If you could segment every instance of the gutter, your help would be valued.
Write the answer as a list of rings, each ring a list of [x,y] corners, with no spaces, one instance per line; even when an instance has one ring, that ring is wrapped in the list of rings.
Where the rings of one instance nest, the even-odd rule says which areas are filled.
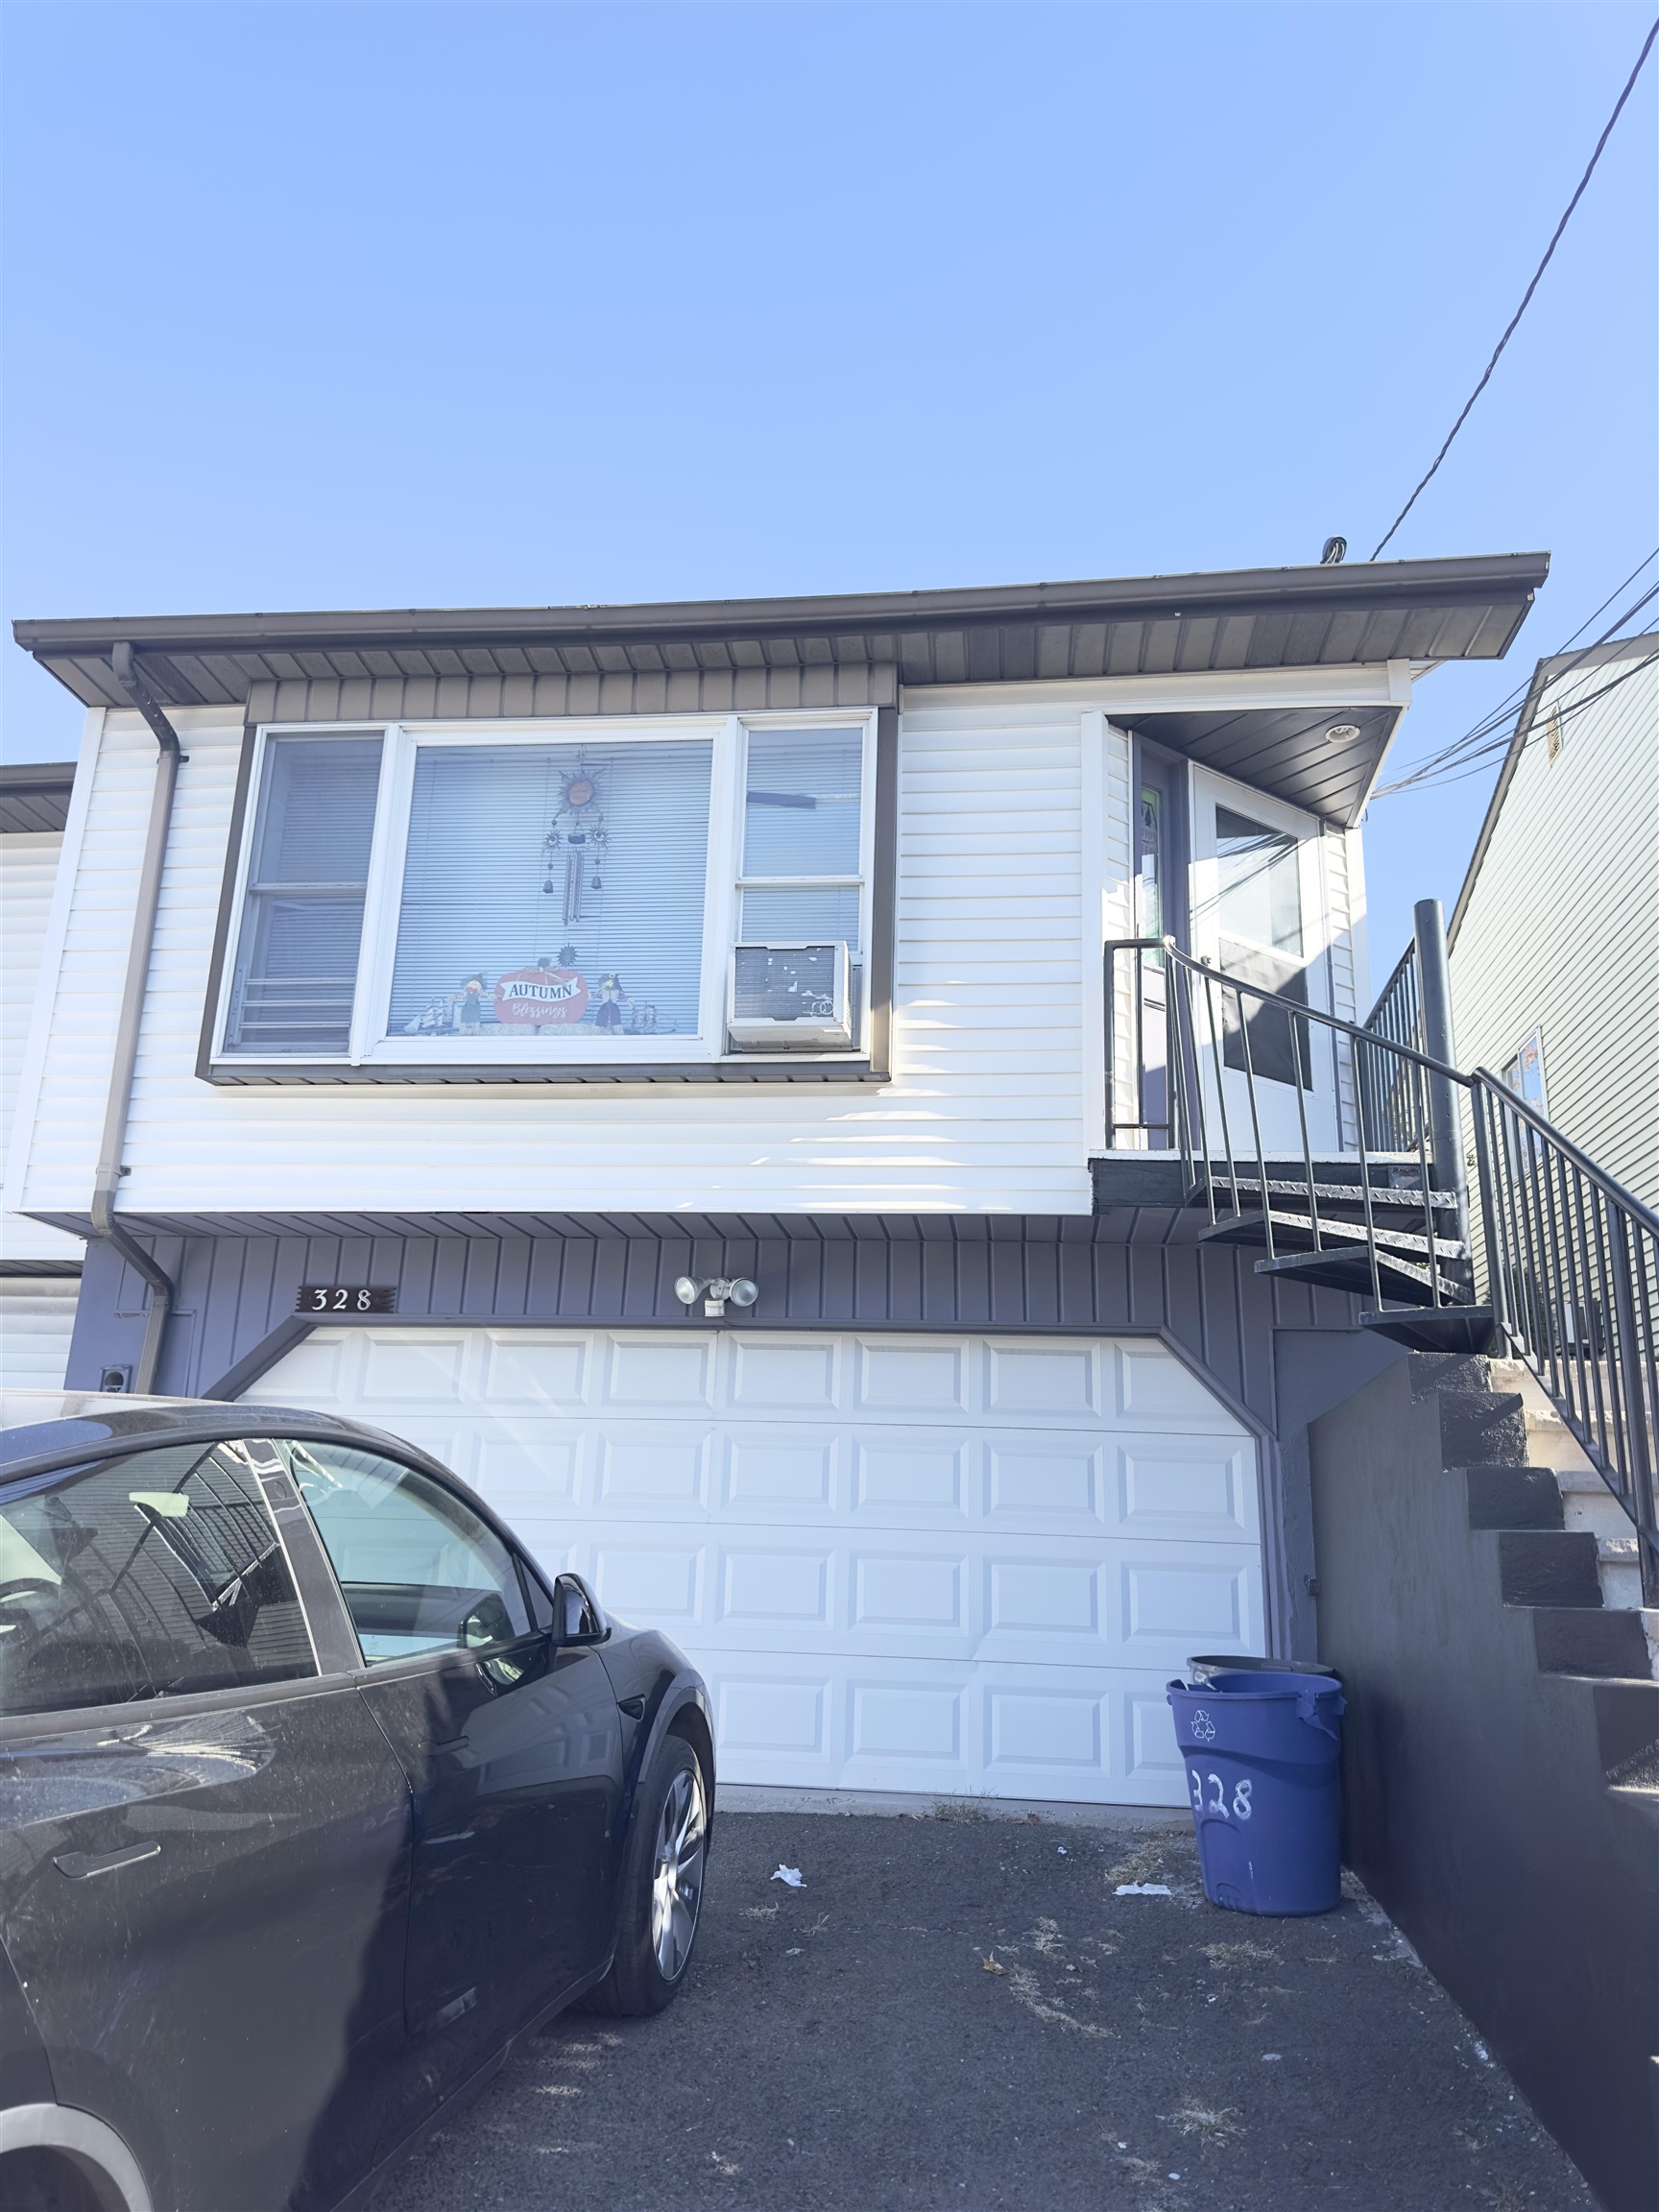
[[[152,1394],[167,1321],[178,1300],[175,1282],[115,1218],[144,1001],[151,963],[164,862],[179,768],[183,757],[179,736],[135,661],[130,642],[115,642],[110,655],[114,682],[155,733],[158,746],[156,772],[117,1028],[108,1096],[90,1208],[91,1228],[148,1284],[151,1292],[143,1343],[132,1380],[135,1394]]]

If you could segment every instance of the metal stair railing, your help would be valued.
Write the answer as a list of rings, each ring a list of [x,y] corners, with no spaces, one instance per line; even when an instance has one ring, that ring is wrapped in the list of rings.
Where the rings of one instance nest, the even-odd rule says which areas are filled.
[[[1628,1193],[1497,1076],[1479,1068],[1466,1081],[1474,1113],[1485,1298],[1494,1310],[1496,1333],[1540,1382],[1567,1426],[1630,1518],[1638,1534],[1645,1605],[1659,1606],[1659,1214]]]
[[[1195,960],[1167,936],[1118,940],[1104,947],[1107,1144],[1114,1149],[1152,1149],[1179,1155],[1186,1203],[1204,1202],[1213,1229],[1235,1222],[1265,1247],[1264,1268],[1279,1267],[1284,1231],[1294,1225],[1299,1260],[1355,1254],[1357,1227],[1336,1209],[1358,1213],[1375,1319],[1425,1309],[1490,1317],[1494,1338],[1527,1364],[1633,1523],[1639,1539],[1645,1604],[1659,1602],[1659,1219],[1485,1069],[1467,1073],[1398,1034],[1381,1034]],[[1378,1003],[1395,1008],[1389,1028],[1449,1035],[1442,938],[1429,927]],[[1330,1050],[1339,1123],[1341,1055],[1348,1055],[1357,1107],[1321,1177],[1307,1112],[1317,1039]],[[1298,1147],[1270,1153],[1263,1140],[1258,1057],[1265,1048],[1295,1096]],[[1478,1187],[1473,1211],[1465,1186],[1466,1133],[1472,1137]],[[1411,1295],[1386,1297],[1383,1276]],[[1355,1163],[1358,1181],[1331,1173]],[[1394,1234],[1403,1212],[1411,1235]]]

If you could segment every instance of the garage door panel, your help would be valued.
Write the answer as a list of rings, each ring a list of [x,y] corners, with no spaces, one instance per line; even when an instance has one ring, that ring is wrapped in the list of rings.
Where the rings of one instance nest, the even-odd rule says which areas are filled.
[[[501,1406],[517,1405],[576,1411],[586,1407],[591,1387],[590,1371],[594,1347],[588,1339],[551,1339],[529,1332],[490,1332],[486,1340],[483,1383],[487,1403]]]
[[[736,1411],[775,1417],[781,1410],[807,1416],[837,1412],[842,1401],[840,1339],[820,1334],[805,1334],[800,1337],[756,1337],[732,1341],[722,1402]]]
[[[969,1390],[970,1348],[966,1342],[929,1337],[911,1339],[873,1337],[860,1340],[856,1351],[856,1405],[859,1410],[886,1420],[902,1412],[929,1422],[960,1420],[970,1409]]]
[[[726,1508],[745,1519],[755,1515],[806,1515],[832,1519],[837,1509],[835,1487],[839,1451],[836,1439],[786,1430],[761,1429],[733,1433],[726,1441],[722,1496]]]
[[[1085,1342],[1058,1344],[1037,1349],[1018,1342],[1000,1344],[993,1341],[985,1345],[985,1412],[1024,1421],[1034,1415],[1049,1420],[1095,1422],[1101,1417],[1103,1389],[1102,1362],[1096,1346]]]
[[[1183,1362],[1161,1345],[1150,1340],[1119,1341],[1116,1347],[1118,1411],[1136,1427],[1167,1425],[1185,1430],[1220,1430],[1241,1433],[1240,1424]]]
[[[671,1507],[707,1509],[710,1438],[676,1429],[642,1432],[636,1431],[591,1436],[594,1468],[593,1498],[596,1506],[650,1510]]]
[[[720,1549],[716,1623],[731,1628],[758,1627],[775,1630],[777,1623],[787,1623],[792,1630],[830,1630],[833,1557],[824,1549],[781,1549],[775,1545],[733,1546]]]
[[[673,1338],[616,1334],[605,1339],[599,1405],[624,1412],[692,1412],[709,1409],[714,1402],[716,1342],[706,1334]]]
[[[851,1503],[854,1515],[866,1521],[911,1520],[922,1514],[933,1526],[941,1514],[954,1520],[963,1518],[970,1505],[968,1469],[974,1451],[966,1434],[924,1434],[876,1431],[849,1436],[844,1445],[853,1470]]]
[[[1176,1439],[1147,1436],[1123,1441],[1118,1448],[1115,1504],[1119,1527],[1138,1538],[1187,1541],[1240,1539],[1254,1543],[1258,1540],[1259,1513],[1253,1451],[1241,1440],[1230,1445],[1226,1439]]]
[[[1047,1437],[1039,1435],[992,1439],[985,1448],[986,1475],[983,1490],[985,1519],[1006,1527],[1093,1530],[1100,1522],[1106,1495],[1103,1479],[1105,1451],[1099,1440],[1087,1435]]]
[[[419,1444],[477,1484],[548,1573],[581,1572],[619,1618],[666,1629],[705,1672],[714,1700],[723,1777],[733,1781],[1177,1805],[1187,1796],[1164,1687],[1195,1651],[1263,1648],[1255,1441],[1163,1344],[1143,1339],[749,1330],[517,1330],[495,1326],[322,1331],[271,1372],[251,1397],[357,1415]]]

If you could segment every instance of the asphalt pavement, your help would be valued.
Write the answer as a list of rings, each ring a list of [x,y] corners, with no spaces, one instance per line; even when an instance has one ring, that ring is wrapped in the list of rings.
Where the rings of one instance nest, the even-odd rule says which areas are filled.
[[[726,1813],[717,1825],[699,1941],[686,1987],[664,2015],[639,2023],[566,2013],[531,2040],[477,2101],[431,2138],[375,2198],[375,2212],[1595,2212],[1588,2191],[1459,2012],[1361,1892],[1316,1919],[1264,1921],[1206,1905],[1190,1835],[986,1818],[971,1808],[946,1808],[944,1818]],[[1128,1882],[1168,1884],[1172,1895],[1115,1894]],[[780,1863],[801,1870],[800,1890],[769,1878]]]

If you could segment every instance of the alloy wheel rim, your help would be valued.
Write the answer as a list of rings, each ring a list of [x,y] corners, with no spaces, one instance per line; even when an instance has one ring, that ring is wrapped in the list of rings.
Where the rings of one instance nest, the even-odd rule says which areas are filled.
[[[692,1945],[700,1901],[706,1833],[700,1774],[683,1771],[674,1776],[661,1815],[654,1857],[651,1924],[652,1944],[659,1971],[666,1981],[676,1981],[684,1969]]]

